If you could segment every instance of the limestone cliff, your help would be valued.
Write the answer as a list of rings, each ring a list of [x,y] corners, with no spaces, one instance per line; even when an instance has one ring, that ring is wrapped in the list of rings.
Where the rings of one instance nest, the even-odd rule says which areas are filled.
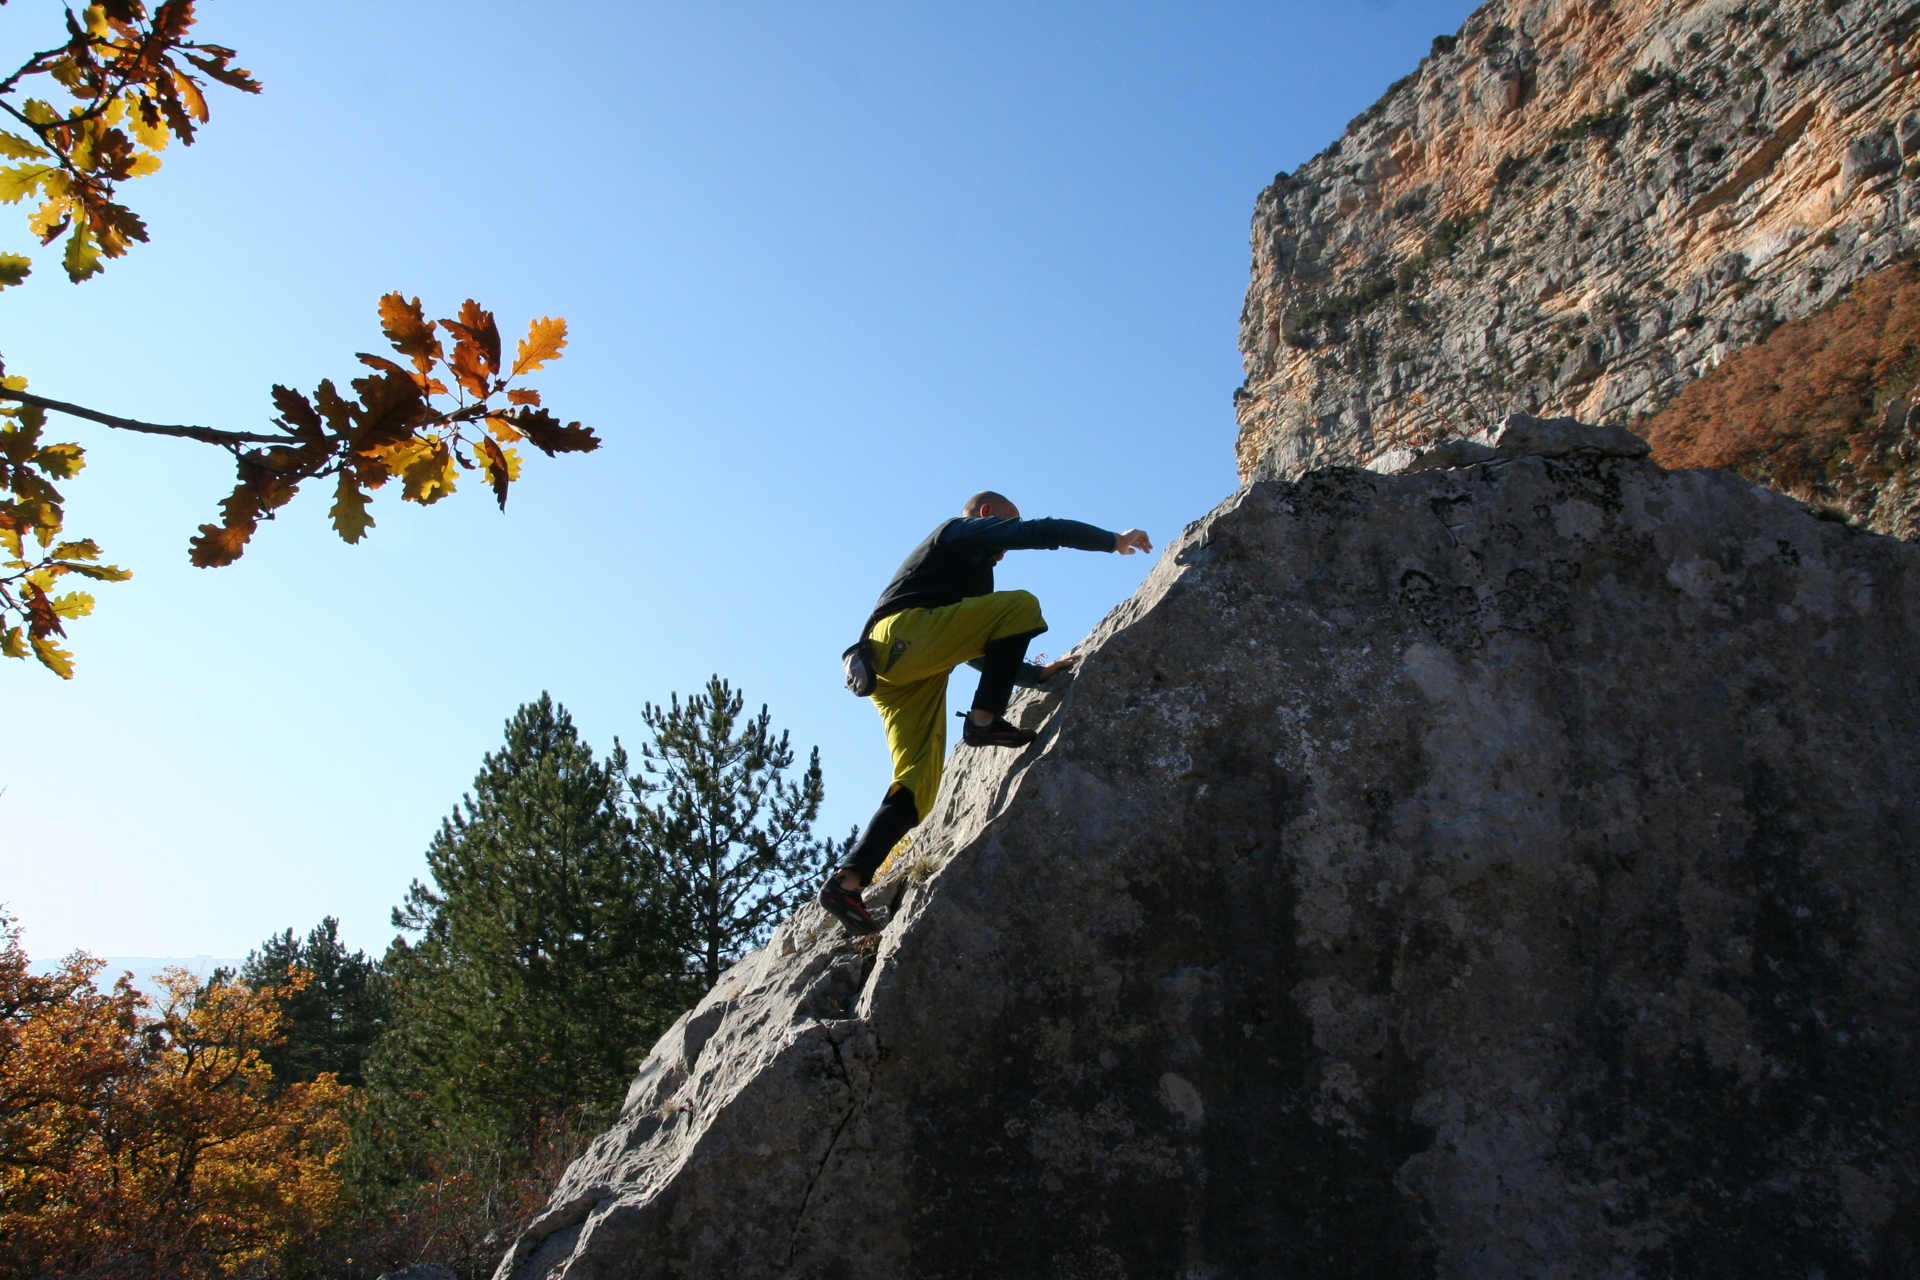
[[[1238,395],[1242,478],[1292,477],[1313,466],[1360,462],[1385,449],[1482,428],[1516,409],[1632,423],[1658,412],[1688,383],[1789,321],[1816,315],[1861,279],[1904,259],[1920,241],[1920,5],[1897,0],[1492,0],[1355,122],[1331,148],[1260,194],[1253,223],[1253,275],[1241,326],[1248,380]],[[1885,532],[1915,533],[1915,501],[1905,492],[1915,433],[1904,395],[1916,379],[1912,359],[1881,371],[1810,462],[1780,471],[1757,450],[1730,444],[1724,461],[1805,497],[1834,499]],[[1669,460],[1658,423],[1646,431]],[[1718,426],[1738,438],[1743,420]]]
[[[623,1108],[500,1266],[501,1280],[808,1277],[826,1280],[1267,1278],[1910,1277],[1920,1269],[1920,808],[1920,548],[1825,520],[1724,470],[1665,471],[1628,432],[1518,420],[1500,435],[1393,458],[1394,474],[1340,467],[1251,485],[1176,540],[1139,594],[1098,627],[1068,688],[1015,704],[1042,737],[1023,753],[958,752],[947,793],[879,894],[894,910],[884,934],[856,943],[810,906],[737,967],[652,1050]]]

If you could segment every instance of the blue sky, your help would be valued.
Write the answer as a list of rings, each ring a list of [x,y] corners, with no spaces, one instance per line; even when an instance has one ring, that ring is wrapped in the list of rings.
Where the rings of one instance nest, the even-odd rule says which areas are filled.
[[[1470,11],[1465,3],[997,3],[255,4],[205,0],[199,27],[266,83],[259,98],[214,89],[212,126],[125,193],[154,237],[87,285],[67,285],[52,261],[0,300],[0,353],[42,393],[134,417],[245,429],[267,421],[269,386],[356,377],[353,352],[378,348],[375,299],[397,287],[443,316],[472,295],[514,329],[536,314],[568,318],[567,357],[537,378],[549,405],[606,441],[593,456],[531,459],[503,517],[477,485],[425,511],[380,494],[369,541],[344,547],[327,528],[322,494],[303,495],[227,570],[191,569],[185,543],[232,483],[219,451],[56,419],[55,435],[87,445],[89,468],[68,486],[68,534],[94,537],[136,575],[72,628],[76,680],[8,661],[0,765],[0,900],[23,921],[31,954],[240,955],[270,933],[337,915],[349,944],[379,951],[393,934],[386,917],[516,705],[551,690],[598,749],[641,736],[641,707],[724,674],[824,761],[827,833],[865,821],[888,778],[877,716],[840,687],[836,659],[900,557],[971,490],[1002,488],[1028,513],[1147,528],[1159,546],[1234,489],[1232,392],[1252,201],[1265,182],[1317,152]],[[1152,560],[1061,551],[1010,556],[999,581],[1039,592],[1054,629],[1035,648],[1063,652],[1138,584]],[[8,54],[55,42],[57,6],[17,0],[0,13]],[[0,209],[0,249],[30,251],[22,207]]]

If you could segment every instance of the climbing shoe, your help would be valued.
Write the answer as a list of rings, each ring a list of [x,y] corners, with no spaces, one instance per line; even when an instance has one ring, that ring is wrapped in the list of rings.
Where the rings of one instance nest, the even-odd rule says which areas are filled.
[[[835,874],[822,888],[818,899],[822,907],[839,921],[851,934],[864,935],[879,932],[880,926],[869,914],[858,892],[842,887],[840,874]]]
[[[1034,741],[1036,735],[1033,731],[1022,729],[997,716],[985,726],[975,724],[968,713],[959,713],[963,720],[963,741],[965,745],[979,747],[992,746],[1017,748],[1026,746]]]

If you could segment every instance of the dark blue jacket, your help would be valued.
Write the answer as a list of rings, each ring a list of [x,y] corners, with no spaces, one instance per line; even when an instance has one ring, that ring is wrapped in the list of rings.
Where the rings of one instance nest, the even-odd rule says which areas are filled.
[[[906,558],[881,596],[865,630],[880,619],[909,608],[936,608],[994,591],[993,564],[1002,552],[1019,549],[1055,549],[1064,546],[1091,551],[1115,551],[1117,534],[1073,520],[958,517],[943,523]]]

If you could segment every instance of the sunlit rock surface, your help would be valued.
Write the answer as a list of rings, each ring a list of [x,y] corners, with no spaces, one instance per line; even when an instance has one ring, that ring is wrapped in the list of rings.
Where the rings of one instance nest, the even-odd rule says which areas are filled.
[[[1815,313],[1920,246],[1920,23],[1911,4],[1874,0],[1491,0],[1318,156],[1262,191],[1252,221],[1252,275],[1240,332],[1248,377],[1236,397],[1242,479],[1295,476],[1312,467],[1358,463],[1387,449],[1475,431],[1513,410],[1634,424],[1733,353],[1765,339],[1780,323]],[[1878,511],[1871,468],[1842,448],[1821,480],[1883,530],[1913,535],[1912,503]],[[1912,371],[1896,371],[1872,409],[1908,389]]]

